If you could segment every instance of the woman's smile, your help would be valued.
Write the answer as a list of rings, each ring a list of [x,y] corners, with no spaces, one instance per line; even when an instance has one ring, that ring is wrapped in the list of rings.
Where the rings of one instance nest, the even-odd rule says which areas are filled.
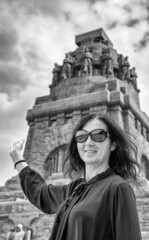
[[[97,152],[96,150],[84,150],[84,153],[89,156],[95,155]]]

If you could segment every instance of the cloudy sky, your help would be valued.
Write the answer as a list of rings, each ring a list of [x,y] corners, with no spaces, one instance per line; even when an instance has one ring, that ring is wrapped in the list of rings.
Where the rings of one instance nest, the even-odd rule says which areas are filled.
[[[61,65],[66,52],[72,51],[76,49],[75,42],[75,35],[96,29],[102,27],[112,41],[116,50],[128,57],[131,65],[136,67],[138,75],[138,86],[141,91],[140,96],[141,108],[149,115],[148,93],[149,87],[149,9],[148,0],[74,0],[0,0],[0,104],[1,108],[0,113],[0,186],[4,185],[6,180],[17,174],[13,169],[13,164],[9,156],[9,149],[12,142],[23,137],[27,137],[28,127],[25,117],[28,109],[33,107],[36,97],[50,94],[48,86],[51,82],[52,75],[51,73],[55,62]]]

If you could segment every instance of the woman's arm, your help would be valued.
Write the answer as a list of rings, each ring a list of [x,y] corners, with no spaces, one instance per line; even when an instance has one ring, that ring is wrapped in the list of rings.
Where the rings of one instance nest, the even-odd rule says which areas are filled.
[[[57,210],[59,206],[69,195],[73,184],[63,185],[47,185],[45,181],[39,173],[29,167],[25,167],[19,174],[21,186],[24,193],[31,203],[44,212],[49,214],[56,213]]]
[[[113,208],[114,209],[111,209],[112,214],[111,215],[111,220],[113,235],[113,239],[118,240],[141,240],[141,234],[139,222],[138,215],[136,207],[136,201],[134,193],[131,187],[126,183],[123,183],[119,184],[116,191],[114,195]]]
[[[29,167],[26,161],[23,157],[22,151],[24,143],[24,140],[22,140],[15,142],[12,146],[10,151],[10,155],[19,174],[21,186],[26,196],[33,205],[34,205],[41,210],[46,213],[55,213],[60,204],[69,196],[70,185],[61,186],[51,185],[47,185],[45,181],[39,173],[38,173],[34,170],[30,168]]]
[[[47,185],[45,181],[39,173],[29,167],[25,159],[23,159],[22,148],[23,150],[24,141],[22,140],[13,144],[11,148],[10,155],[19,174],[21,186],[23,191],[30,202],[38,208],[44,212],[49,214],[56,213],[57,209],[62,202],[69,196],[75,187],[78,183],[78,181],[73,182],[67,185],[58,185],[60,186],[54,185]]]

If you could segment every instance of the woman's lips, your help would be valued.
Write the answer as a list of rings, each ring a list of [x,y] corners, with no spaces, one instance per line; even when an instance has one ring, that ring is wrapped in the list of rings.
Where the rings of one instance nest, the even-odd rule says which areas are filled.
[[[94,154],[98,151],[94,150],[85,150],[84,152],[88,154]]]

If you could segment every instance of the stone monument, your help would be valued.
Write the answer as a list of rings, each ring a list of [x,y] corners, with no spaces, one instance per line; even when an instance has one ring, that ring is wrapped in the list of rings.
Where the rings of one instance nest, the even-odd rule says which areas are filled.
[[[147,239],[149,230],[149,217],[147,214],[147,207],[149,207],[148,181],[149,179],[149,118],[140,108],[139,91],[137,83],[137,73],[135,67],[130,65],[128,56],[124,56],[113,48],[113,44],[103,29],[101,28],[96,30],[75,36],[75,40],[77,47],[74,51],[66,53],[64,60],[61,66],[56,62],[53,69],[53,78],[50,87],[50,94],[42,97],[37,97],[33,108],[28,110],[26,118],[29,126],[28,135],[24,153],[24,156],[27,160],[29,165],[40,173],[47,183],[60,184],[66,183],[70,180],[63,178],[62,167],[63,161],[67,155],[67,148],[73,128],[82,116],[91,113],[103,113],[108,115],[114,119],[137,144],[138,148],[138,161],[142,167],[140,174],[142,181],[142,191],[136,191],[137,202],[143,239]],[[18,178],[14,177],[6,182],[0,193],[0,240],[6,239],[6,235],[9,230],[14,228],[18,223],[22,223],[25,231],[31,230],[30,239],[37,240],[48,240],[52,227],[54,219],[54,215],[50,216],[42,213],[28,202],[21,190],[19,185]]]

